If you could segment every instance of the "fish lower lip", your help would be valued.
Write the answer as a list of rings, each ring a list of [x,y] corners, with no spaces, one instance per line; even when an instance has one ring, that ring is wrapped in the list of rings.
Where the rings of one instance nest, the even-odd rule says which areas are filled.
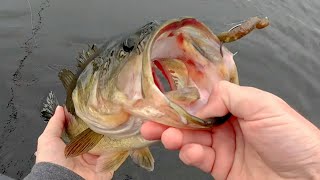
[[[232,115],[233,114],[229,113],[225,115],[220,117],[213,117],[205,119],[204,122],[207,126],[213,126],[220,125],[224,123],[232,117]]]
[[[199,125],[203,127],[210,127],[217,126],[222,124],[228,120],[232,117],[232,114],[230,113],[220,117],[215,117],[204,119],[199,118],[187,113],[180,109],[181,107],[178,106],[178,105],[170,103],[171,108],[173,108],[180,116],[180,120],[183,124],[187,124],[192,123],[190,124],[195,124]]]

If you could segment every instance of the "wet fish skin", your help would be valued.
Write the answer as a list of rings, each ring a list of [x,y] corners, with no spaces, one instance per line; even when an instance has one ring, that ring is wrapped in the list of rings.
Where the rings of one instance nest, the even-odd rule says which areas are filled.
[[[233,54],[221,44],[229,38],[239,39],[247,34],[237,32],[242,28],[254,29],[256,18],[249,19],[247,23],[234,29],[229,33],[222,33],[216,36],[207,26],[194,18],[185,17],[169,20],[163,23],[151,22],[131,33],[113,38],[101,46],[89,46],[88,50],[80,53],[78,59],[78,68],[76,74],[66,69],[60,71],[59,76],[66,90],[67,95],[64,107],[67,121],[65,132],[67,145],[65,152],[67,157],[74,157],[88,152],[100,156],[96,171],[116,171],[127,157],[131,156],[134,162],[149,171],[154,170],[154,160],[148,146],[156,142],[143,139],[139,132],[143,121],[150,120],[174,127],[192,129],[207,129],[221,124],[230,118],[230,113],[222,117],[215,117],[204,120],[192,115],[207,102],[208,96],[213,90],[214,83],[221,80],[226,80],[238,84],[239,80],[236,66],[233,60]],[[52,93],[46,106],[42,112],[49,119],[51,111],[58,103]],[[165,92],[163,86],[155,72],[156,68],[160,70],[169,83],[171,91]]]

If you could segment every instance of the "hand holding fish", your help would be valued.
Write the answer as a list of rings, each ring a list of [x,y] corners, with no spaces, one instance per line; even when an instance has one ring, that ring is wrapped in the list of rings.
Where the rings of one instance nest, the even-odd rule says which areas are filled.
[[[69,169],[73,171],[81,176],[86,179],[111,179],[113,175],[113,172],[105,173],[106,172],[100,173],[95,172],[96,165],[98,157],[87,153],[81,155],[76,157],[70,158],[66,158],[64,152],[66,146],[61,137],[64,129],[65,117],[63,108],[58,106],[53,116],[50,120],[45,130],[38,139],[38,143],[36,155],[36,163],[43,162],[50,162],[64,167]]]
[[[194,166],[206,172],[211,173],[214,178],[218,180],[227,179],[318,179],[320,172],[320,130],[299,114],[281,99],[274,95],[251,87],[243,87],[227,82],[221,81],[217,86],[211,95],[207,104],[197,115],[201,118],[205,118],[223,115],[230,111],[235,117],[224,124],[214,128],[210,131],[183,130],[169,127],[148,121],[142,127],[141,132],[144,138],[151,140],[160,139],[166,148],[172,150],[180,150],[180,158],[185,164]]]

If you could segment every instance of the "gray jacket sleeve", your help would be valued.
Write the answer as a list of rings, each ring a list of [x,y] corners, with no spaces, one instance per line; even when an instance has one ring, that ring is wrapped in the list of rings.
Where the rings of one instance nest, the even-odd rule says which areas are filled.
[[[34,165],[30,173],[23,179],[26,180],[44,180],[42,179],[51,180],[84,180],[82,177],[70,170],[62,166],[47,162],[41,162]]]

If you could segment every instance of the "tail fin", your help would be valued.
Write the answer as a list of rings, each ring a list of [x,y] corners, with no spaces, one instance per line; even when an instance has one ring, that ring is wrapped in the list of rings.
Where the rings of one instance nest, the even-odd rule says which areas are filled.
[[[44,119],[44,121],[48,122],[49,120],[53,115],[57,106],[59,105],[58,100],[55,95],[51,90],[49,94],[46,99],[47,100],[43,103],[43,107],[41,111],[41,117],[45,118]]]

